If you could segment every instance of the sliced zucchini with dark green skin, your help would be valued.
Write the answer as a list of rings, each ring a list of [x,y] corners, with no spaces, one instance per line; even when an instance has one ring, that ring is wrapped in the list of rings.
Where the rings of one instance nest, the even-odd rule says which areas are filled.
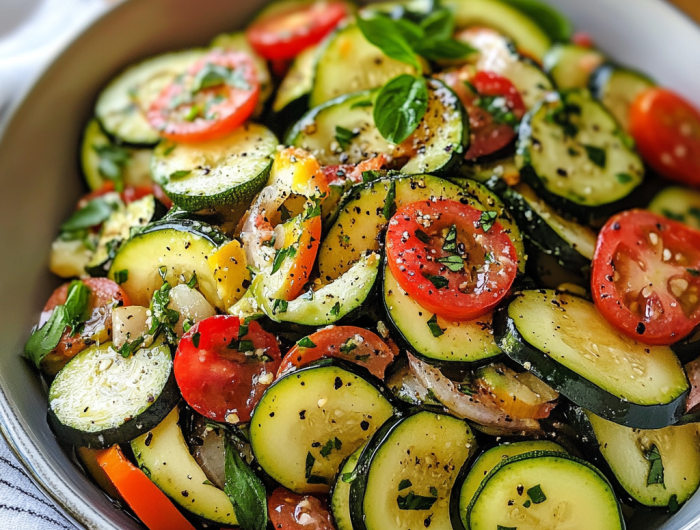
[[[390,80],[402,74],[416,75],[415,68],[386,56],[379,48],[368,42],[355,22],[350,22],[340,27],[321,44],[315,67],[313,85],[309,98],[310,107],[316,107],[345,94],[378,88]]]
[[[539,0],[506,0],[506,2],[522,12],[539,25],[542,30],[548,35],[553,42],[561,42],[570,40],[573,34],[574,30],[572,22],[560,12],[549,4]]]
[[[160,139],[158,132],[152,128],[146,118],[145,113],[162,91],[176,76],[186,72],[189,67],[203,56],[206,51],[198,49],[171,53],[147,59],[124,70],[111,81],[98,97],[95,108],[95,114],[105,132],[118,144],[141,146],[154,146]]]
[[[161,422],[180,400],[180,395],[174,375],[170,348],[161,340],[157,340],[153,345],[138,350],[126,359],[113,347],[111,342],[92,346],[80,352],[58,373],[49,390],[49,423],[59,437],[77,446],[99,449],[116,444],[129,442]]]
[[[109,270],[112,261],[121,245],[131,236],[132,232],[162,218],[167,212],[167,208],[151,194],[117,210],[104,222],[99,241],[93,254],[85,269],[88,274],[95,277],[106,276]]]
[[[349,317],[360,309],[362,305],[368,301],[373,292],[380,266],[380,258],[378,253],[369,253],[361,258],[348,270],[332,282],[327,284],[312,292],[307,292],[281,306],[278,301],[266,295],[266,277],[264,272],[255,277],[251,288],[258,305],[272,321],[317,327],[334,324]]]
[[[355,164],[379,154],[390,156],[401,155],[396,146],[384,139],[374,124],[373,106],[380,89],[370,91],[356,92],[338,97],[311,110],[290,130],[285,144],[303,148],[313,153],[322,165]],[[411,153],[404,155],[409,159],[400,169],[403,174],[442,173],[461,163],[469,141],[469,126],[466,113],[459,99],[448,87],[438,80],[429,80],[429,91],[428,108],[411,140]],[[346,130],[351,137],[338,140],[339,128]]]
[[[671,346],[672,349],[683,363],[689,362],[699,357],[700,355],[700,329],[696,329],[695,332],[679,342]]]
[[[595,70],[590,77],[589,87],[594,97],[601,101],[617,120],[623,130],[629,131],[629,110],[632,103],[642,91],[656,86],[655,82],[645,74],[607,62]]]
[[[88,123],[83,134],[81,149],[81,166],[86,182],[91,190],[96,190],[102,188],[106,181],[113,181],[122,182],[126,185],[137,186],[151,184],[150,166],[152,149],[138,149],[115,145],[103,131],[96,119],[91,119]]]
[[[464,528],[472,530],[491,530],[495,528],[516,528],[520,530],[539,530],[564,527],[573,530],[603,529],[608,530],[625,530],[625,524],[621,510],[610,483],[600,471],[585,461],[562,452],[534,451],[511,457],[502,461],[486,476],[469,505],[459,505],[459,517]]]
[[[250,200],[266,184],[279,141],[274,134],[264,126],[248,122],[225,137],[196,144],[161,142],[154,151],[151,166],[151,170],[154,180],[161,185],[168,196],[176,205],[186,210],[194,212],[205,209],[238,205]]]
[[[553,291],[523,291],[508,305],[497,310],[494,320],[494,329],[499,346],[511,358],[575,403],[609,420],[629,427],[651,429],[663,428],[678,421],[683,414],[689,389],[688,380],[679,361],[670,348],[644,345],[621,335],[603,318],[592,303],[581,298]]]
[[[445,6],[454,10],[457,28],[476,27],[486,27],[491,28],[513,39],[519,49],[541,62],[545,54],[552,44],[552,40],[540,25],[516,7],[499,0],[448,0],[444,2]]]
[[[319,50],[317,46],[313,46],[301,52],[294,60],[289,70],[281,83],[272,106],[272,111],[280,116],[281,121],[297,121],[309,107],[309,95],[313,86],[316,58]]]
[[[605,217],[621,208],[625,200],[644,180],[644,166],[639,156],[631,147],[631,141],[619,127],[615,120],[600,103],[592,99],[586,90],[573,90],[548,99],[527,114],[520,126],[516,162],[524,181],[535,189],[537,194],[550,204],[572,216],[584,220]]]
[[[588,87],[590,75],[607,59],[602,53],[595,49],[568,43],[560,43],[555,45],[545,54],[543,66],[545,70],[554,81],[558,89],[564,90]]]
[[[353,530],[349,502],[351,483],[350,481],[352,477],[361,453],[365,446],[358,449],[351,455],[347,459],[341,469],[331,493],[331,508],[336,530]]]
[[[498,211],[498,221],[507,229],[521,261],[519,265],[523,271],[526,258],[521,234],[516,224],[499,199],[484,187],[473,181],[463,181],[461,186],[435,176],[425,175],[408,177],[387,177],[371,182],[354,186],[342,199],[335,222],[328,232],[319,249],[319,272],[321,281],[327,283],[338,277],[356,262],[366,252],[380,250],[384,240],[379,236],[389,221],[385,216],[386,200],[393,195],[396,208],[417,201],[433,198],[442,198],[460,201],[482,210]],[[388,207],[386,213],[391,213],[392,209]]]
[[[238,525],[233,507],[226,493],[212,484],[205,473],[191,454],[179,424],[180,414],[176,406],[162,422],[132,442],[131,447],[140,469],[167,495],[180,507],[208,523],[230,526]]]
[[[590,281],[585,278],[580,274],[576,274],[562,266],[553,254],[546,253],[536,248],[531,248],[529,252],[529,257],[528,264],[529,268],[528,273],[534,281],[535,286],[520,290],[532,290],[537,288],[541,288],[571,292],[578,291],[578,296],[590,299],[589,291],[590,287]]]
[[[566,453],[565,449],[558,444],[547,440],[529,440],[510,443],[500,444],[485,451],[470,465],[466,465],[462,468],[453,488],[450,503],[450,514],[454,529],[461,529],[463,526],[459,506],[468,506],[476,494],[482,482],[494,468],[504,460],[511,457],[535,451],[561,452]]]
[[[190,281],[193,274],[197,274],[197,288],[213,306],[225,310],[224,304],[217,291],[217,283],[212,268],[208,263],[208,257],[221,245],[228,242],[228,238],[212,226],[196,221],[183,219],[179,220],[163,220],[149,225],[138,234],[123,244],[112,262],[108,275],[113,280],[122,271],[127,271],[127,279],[119,285],[128,295],[133,304],[148,307],[153,293],[161,287],[163,281],[161,277],[161,267],[165,267],[165,279],[173,286]]]
[[[452,530],[449,512],[450,493],[460,470],[477,449],[477,440],[466,422],[448,415],[426,411],[420,411],[413,414],[387,422],[371,439],[359,458],[350,490],[350,508],[352,527],[356,530],[401,530],[428,527],[432,530]]]
[[[602,456],[620,485],[634,500],[642,505],[652,507],[667,507],[673,496],[678,504],[682,504],[692,496],[700,485],[700,425],[696,423],[653,430],[632,429],[606,420],[586,410],[578,410],[574,424],[588,440],[588,446]]]
[[[336,359],[325,359],[310,364],[280,378],[268,388],[255,409],[250,425],[250,441],[257,461],[268,474],[282,485],[298,493],[327,493],[334,482],[343,461],[365,443],[383,423],[393,415],[394,411],[389,392],[382,382],[357,365]]]
[[[385,265],[383,275],[383,293],[384,305],[389,321],[406,347],[422,360],[431,364],[446,367],[468,366],[486,361],[502,354],[494,339],[492,324],[492,315],[488,314],[474,321],[454,322],[438,319],[437,323],[442,332],[437,338],[428,322],[434,315],[424,309],[403,290],[394,277],[389,267]]]
[[[678,186],[670,186],[659,192],[651,201],[647,209],[653,212],[673,220],[681,222],[696,229],[700,230],[700,192],[692,189]]]
[[[518,224],[524,231],[525,236],[538,248],[544,252],[553,255],[561,265],[567,269],[585,274],[589,272],[595,249],[597,236],[590,228],[564,218],[540,199],[528,185],[523,183],[510,187],[502,179],[494,178],[486,184],[496,192],[505,203]]]
[[[461,177],[447,177],[452,181],[458,183],[464,178],[474,180],[481,183],[485,183],[494,177],[501,179],[510,184],[517,183],[520,179],[519,169],[516,166],[514,156],[509,156],[504,158],[488,161],[479,161],[476,163],[465,163],[460,169]]]

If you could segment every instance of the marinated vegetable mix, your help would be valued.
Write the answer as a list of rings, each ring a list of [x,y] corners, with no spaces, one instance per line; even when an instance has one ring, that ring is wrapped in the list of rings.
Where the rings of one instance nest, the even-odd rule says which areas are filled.
[[[66,281],[50,296],[23,350],[48,385],[49,424],[60,441],[75,447],[88,474],[150,530],[222,528],[300,530],[437,530],[623,529],[651,509],[662,519],[680,509],[700,487],[700,190],[700,111],[680,95],[617,63],[554,9],[538,0],[400,1],[359,6],[344,0],[280,0],[266,7],[243,32],[217,36],[210,46],[148,58],[116,75],[98,95],[93,118],[86,124],[79,157],[89,191],[61,227],[51,248],[50,269]]]

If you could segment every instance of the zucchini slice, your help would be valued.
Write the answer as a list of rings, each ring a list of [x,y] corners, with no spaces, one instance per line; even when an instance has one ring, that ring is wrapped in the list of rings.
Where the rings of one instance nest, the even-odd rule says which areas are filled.
[[[607,59],[602,53],[594,49],[567,43],[557,43],[546,54],[543,65],[545,70],[554,81],[558,89],[563,90],[582,88],[588,87],[590,75]]]
[[[670,186],[659,192],[652,200],[647,209],[669,219],[678,221],[700,230],[700,192],[692,189],[678,186]]]
[[[452,322],[438,318],[437,324],[443,333],[436,337],[428,322],[434,315],[424,309],[403,290],[394,277],[389,267],[385,265],[383,287],[384,304],[388,318],[397,334],[412,352],[422,360],[431,364],[446,367],[455,367],[459,364],[467,366],[494,358],[502,353],[495,341],[492,325],[492,314],[485,315],[474,321]]]
[[[165,279],[173,286],[189,281],[193,274],[197,275],[198,289],[211,304],[225,310],[224,303],[218,294],[216,278],[207,260],[217,248],[229,240],[218,229],[198,221],[182,220],[162,220],[148,226],[137,235],[123,244],[112,262],[108,275],[113,281],[116,275],[122,271],[127,271],[127,280],[121,283],[121,287],[127,294],[133,304],[148,307],[154,291],[160,288],[162,281],[160,274],[161,266],[166,268]]]
[[[463,467],[452,491],[450,506],[453,528],[458,529],[462,526],[459,506],[468,506],[474,498],[482,482],[494,468],[504,460],[511,457],[535,451],[543,451],[567,453],[565,449],[558,444],[545,440],[529,440],[498,445],[483,452],[471,466],[467,465]]]
[[[596,245],[597,236],[590,228],[564,218],[539,198],[527,184],[521,183],[511,187],[501,180],[497,178],[488,183],[490,188],[497,192],[517,222],[519,226],[523,228],[525,236],[538,248],[544,252],[553,255],[562,266],[569,270],[587,273],[590,269]]]
[[[259,274],[251,287],[258,305],[269,318],[277,322],[284,322],[317,327],[334,324],[358,311],[371,295],[378,275],[380,260],[379,254],[371,253],[364,256],[338,278],[315,291],[308,291],[281,307],[278,301],[268,297],[265,288],[267,283],[265,274]]]
[[[653,430],[632,429],[606,420],[584,409],[577,414],[577,426],[602,455],[621,486],[636,501],[645,506],[668,506],[674,496],[677,504],[682,504],[692,496],[700,485],[700,425],[696,423]]]
[[[381,382],[356,365],[334,359],[324,359],[310,364],[279,379],[268,388],[254,411],[250,426],[250,439],[253,451],[260,466],[274,479],[282,485],[298,493],[327,493],[334,482],[343,461],[367,441],[372,435],[395,412],[388,391]]]
[[[138,186],[151,184],[150,166],[152,149],[138,149],[115,145],[102,130],[98,121],[93,118],[88,123],[83,134],[81,149],[81,167],[88,187],[93,191],[102,188],[106,181],[123,181],[124,185]]]
[[[162,421],[181,398],[174,378],[172,358],[168,347],[161,339],[148,348],[141,348],[126,359],[113,347],[111,342],[92,346],[79,353],[58,373],[49,390],[49,421],[58,436],[77,446],[100,449],[119,443],[129,442]]]
[[[683,414],[689,385],[683,368],[670,348],[643,345],[619,334],[600,314],[592,303],[580,298],[551,291],[523,291],[509,305],[498,310],[494,319],[494,328],[498,343],[507,355],[575,403],[607,419],[629,427],[652,429],[665,427],[676,422]]]
[[[317,56],[319,51],[318,46],[312,46],[301,52],[294,60],[289,70],[281,83],[272,106],[272,111],[285,117],[291,117],[299,111],[296,109],[303,109],[295,119],[299,118],[304,110],[308,108],[309,100],[309,95],[313,87],[314,75],[314,70]]]
[[[179,424],[180,415],[179,408],[175,407],[162,422],[132,442],[131,447],[137,462],[142,471],[167,495],[181,508],[212,524],[218,524],[237,527],[238,523],[231,502],[226,494],[211,483],[205,473],[192,456],[186,442]]]
[[[464,202],[482,210],[498,211],[498,221],[508,230],[520,259],[519,268],[524,271],[526,257],[521,233],[514,221],[496,195],[475,181],[463,181],[461,186],[435,176],[425,175],[407,177],[387,177],[368,183],[355,185],[342,199],[335,222],[320,245],[319,254],[319,272],[321,281],[325,283],[332,281],[348,269],[368,251],[378,251],[384,242],[379,237],[389,220],[384,215],[387,198],[392,198],[397,209],[406,204],[432,198],[445,198]]]
[[[152,128],[146,118],[145,113],[162,91],[176,76],[181,74],[204,55],[204,50],[189,50],[162,55],[147,59],[126,69],[111,81],[98,97],[95,108],[95,114],[105,132],[114,139],[115,143],[139,146],[154,146],[160,139],[158,132]]]
[[[167,212],[167,208],[152,195],[149,195],[120,208],[114,212],[110,216],[104,223],[100,234],[100,238],[93,254],[85,269],[91,276],[98,277],[107,275],[111,262],[119,248],[130,236],[133,230],[137,230],[163,217]]]
[[[513,39],[519,50],[541,62],[545,54],[552,44],[550,37],[535,21],[520,10],[506,2],[498,0],[448,0],[443,3],[449,8],[454,10],[457,28],[476,27],[489,27]]]
[[[415,68],[386,56],[379,48],[368,42],[355,22],[351,22],[335,30],[321,45],[315,67],[313,85],[309,98],[309,103],[312,108],[349,93],[378,88],[400,74],[416,74]]]
[[[405,174],[445,172],[462,161],[469,139],[469,128],[467,116],[459,99],[448,87],[438,80],[430,80],[428,84],[429,90],[428,108],[416,131],[411,137],[410,152],[406,153],[384,139],[374,124],[373,106],[380,89],[351,93],[326,102],[307,113],[291,130],[287,136],[285,143],[311,151],[322,165],[355,164],[379,154],[409,158],[400,171]],[[338,131],[343,129],[349,131],[353,138],[338,141]]]
[[[194,211],[225,206],[233,206],[250,200],[266,184],[279,141],[274,134],[262,125],[249,123],[238,128],[223,138],[194,144],[162,142],[154,150],[151,167],[154,180],[163,187],[164,191],[175,204],[188,211]]]
[[[336,529],[339,530],[353,530],[351,517],[349,500],[350,496],[351,480],[355,470],[357,462],[364,448],[364,446],[355,451],[345,462],[341,469],[335,484],[331,493],[331,508]]]
[[[604,216],[621,209],[621,201],[643,182],[644,166],[639,156],[630,146],[630,140],[603,106],[590,98],[590,94],[585,90],[572,90],[549,98],[527,114],[520,126],[516,160],[524,181],[534,188],[539,195],[553,206],[584,220]]]
[[[593,72],[589,81],[589,87],[592,93],[611,113],[617,120],[624,131],[629,130],[629,110],[632,103],[641,92],[657,85],[654,81],[644,74],[606,62]]]
[[[464,527],[473,530],[492,530],[496,528],[516,528],[520,530],[542,530],[566,527],[571,530],[625,530],[625,525],[620,507],[609,482],[597,469],[584,461],[562,452],[536,451],[510,457],[498,464],[483,481],[468,506],[460,505],[459,514]]]
[[[428,527],[432,530],[452,530],[449,512],[450,493],[461,468],[477,449],[477,442],[468,424],[464,421],[447,415],[426,411],[420,411],[411,415],[388,422],[374,435],[361,455],[355,471],[357,477],[352,483],[350,490],[350,509],[353,529],[358,530],[395,530],[416,529]]]

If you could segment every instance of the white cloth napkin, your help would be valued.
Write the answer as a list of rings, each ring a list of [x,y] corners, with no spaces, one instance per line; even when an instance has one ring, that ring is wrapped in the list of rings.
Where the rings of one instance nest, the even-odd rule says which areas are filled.
[[[0,130],[8,115],[7,111],[13,101],[27,89],[41,70],[69,40],[73,35],[92,20],[108,6],[106,0],[0,0]],[[2,438],[0,436],[0,530],[77,530],[75,526],[64,517],[58,507],[34,486]]]

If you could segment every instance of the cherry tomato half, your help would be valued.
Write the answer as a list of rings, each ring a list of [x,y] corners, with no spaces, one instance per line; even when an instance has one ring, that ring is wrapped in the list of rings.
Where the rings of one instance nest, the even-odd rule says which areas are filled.
[[[251,45],[259,55],[271,60],[290,59],[296,57],[303,50],[320,42],[325,37],[349,14],[347,6],[343,1],[318,1],[304,5],[298,5],[263,18],[253,23],[247,31],[247,37]]]
[[[507,293],[516,277],[518,258],[514,247],[508,235],[496,220],[496,212],[483,212],[472,207],[453,200],[428,201],[410,203],[397,211],[389,223],[386,239],[387,260],[392,273],[401,287],[425,309],[446,319],[457,321],[471,320],[485,314],[499,303]]]
[[[71,359],[81,351],[96,342],[105,342],[111,340],[112,326],[112,308],[131,304],[128,296],[114,281],[104,278],[86,278],[83,282],[90,290],[88,305],[89,317],[78,335],[72,337],[72,330],[68,329],[64,332],[57,347],[43,359],[41,365],[45,372],[54,375]],[[47,322],[56,307],[66,303],[70,283],[65,283],[54,291],[44,307],[40,319],[40,326]]]
[[[693,186],[700,186],[700,111],[678,95],[666,89],[660,88],[652,88],[641,93],[635,100],[630,109],[630,133],[637,143],[638,148],[645,161],[664,177]]]
[[[342,186],[348,183],[359,183],[363,182],[363,173],[367,171],[378,171],[384,168],[387,164],[387,157],[383,153],[361,162],[355,165],[351,164],[327,166],[323,166],[323,171],[326,176],[329,185]]]
[[[234,423],[248,421],[254,408],[266,388],[271,384],[281,359],[278,343],[273,335],[264,331],[255,320],[248,323],[234,316],[218,315],[202,320],[190,329],[181,339],[174,360],[174,373],[183,397],[192,408],[204,416],[217,421]]]
[[[214,49],[196,63],[184,74],[179,76],[163,90],[147,112],[148,121],[163,137],[182,142],[197,142],[211,140],[224,136],[244,123],[253,112],[259,99],[260,86],[253,61],[248,54],[237,51]]]
[[[596,306],[609,323],[627,335],[641,342],[653,345],[670,345],[690,334],[700,321],[700,231],[644,210],[632,210],[616,215],[609,220],[599,234],[593,263],[592,280],[592,292]]]
[[[314,347],[300,347],[296,345],[286,354],[277,375],[287,372],[316,360],[327,357],[336,357],[359,364],[365,367],[374,375],[383,379],[385,370],[398,352],[394,352],[379,336],[368,330],[352,326],[336,326],[323,329],[308,336]]]
[[[323,504],[318,498],[308,495],[303,496],[292,492],[282,487],[277,487],[268,500],[269,517],[274,528],[280,530],[335,530],[329,510]]]

